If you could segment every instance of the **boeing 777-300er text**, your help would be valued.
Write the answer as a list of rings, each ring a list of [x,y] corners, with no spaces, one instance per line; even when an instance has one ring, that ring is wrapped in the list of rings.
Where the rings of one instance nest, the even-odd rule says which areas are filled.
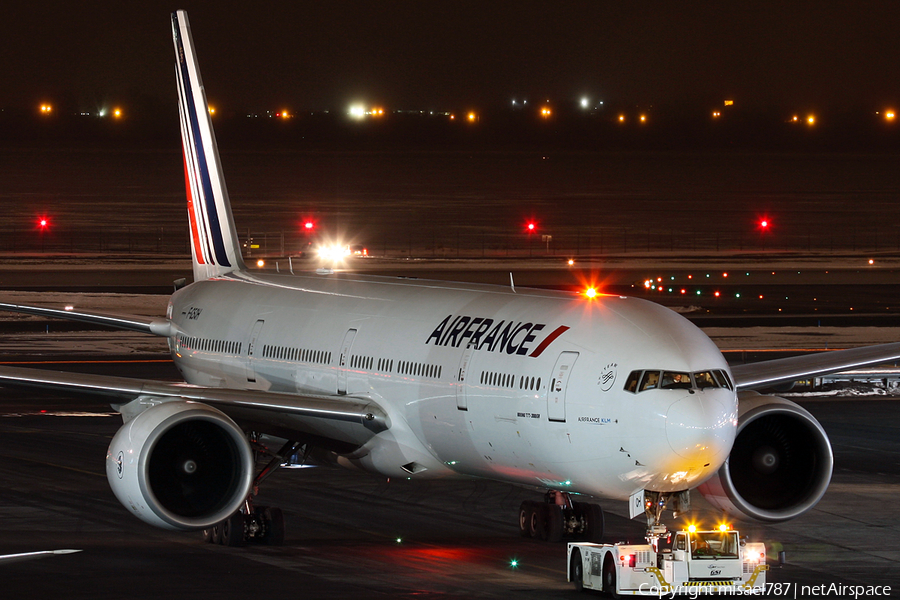
[[[721,510],[772,522],[793,518],[812,508],[827,490],[833,467],[832,447],[822,427],[808,411],[785,399],[755,392],[804,377],[900,358],[900,343],[730,367],[712,341],[688,320],[655,303],[636,298],[516,289],[508,287],[338,274],[289,275],[248,271],[243,262],[186,12],[177,11],[172,20],[194,281],[173,293],[164,317],[145,319],[3,303],[3,309],[92,322],[166,337],[175,363],[186,384],[10,367],[0,367],[0,384],[41,387],[106,397],[125,420],[109,447],[105,468],[111,488],[127,510],[150,524],[171,529],[202,530],[232,545],[251,537],[278,544],[285,534],[280,510],[252,505],[257,484],[289,456],[314,452],[343,464],[394,478],[485,478],[548,490],[543,500],[523,502],[519,522],[523,534],[558,541],[565,533],[598,541],[602,533],[603,513],[595,503],[574,501],[588,496],[629,501],[632,515],[645,514],[649,525],[659,525],[663,509],[685,510],[694,487]],[[269,463],[256,473],[261,434],[279,441]]]

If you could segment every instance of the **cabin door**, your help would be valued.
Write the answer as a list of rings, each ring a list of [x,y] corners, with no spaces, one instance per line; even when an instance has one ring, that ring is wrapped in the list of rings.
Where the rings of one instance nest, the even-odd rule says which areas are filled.
[[[470,365],[473,352],[473,348],[466,348],[463,354],[459,365],[457,389],[457,406],[459,410],[467,410],[466,382],[468,370]]]
[[[346,333],[342,342],[339,360],[337,394],[347,394],[347,376],[352,345],[358,329],[349,329]]]
[[[246,370],[247,382],[256,383],[256,374],[253,362],[254,358],[258,357],[260,353],[257,350],[257,342],[262,328],[264,324],[264,320],[257,320],[253,327],[248,341],[247,348]]]
[[[566,392],[572,368],[579,354],[576,352],[562,352],[557,361],[550,379],[550,386],[548,390],[548,407],[547,411],[549,421],[566,422]]]

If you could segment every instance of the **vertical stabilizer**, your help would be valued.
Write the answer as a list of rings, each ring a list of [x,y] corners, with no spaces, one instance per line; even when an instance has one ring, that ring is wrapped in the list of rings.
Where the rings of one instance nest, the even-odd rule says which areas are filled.
[[[179,100],[179,108],[185,171],[185,179],[194,275],[195,282],[244,268],[228,195],[204,89],[201,79],[187,14],[184,10],[171,14],[176,60],[176,72]]]

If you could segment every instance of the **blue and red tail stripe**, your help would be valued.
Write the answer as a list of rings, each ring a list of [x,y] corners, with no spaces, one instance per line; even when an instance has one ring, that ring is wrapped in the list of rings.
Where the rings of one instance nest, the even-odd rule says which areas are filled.
[[[184,158],[186,194],[194,262],[195,278],[207,278],[242,268],[242,264],[227,193],[221,171],[221,167],[205,95],[199,73],[187,16],[182,10],[172,14],[173,35],[176,55],[176,72]]]

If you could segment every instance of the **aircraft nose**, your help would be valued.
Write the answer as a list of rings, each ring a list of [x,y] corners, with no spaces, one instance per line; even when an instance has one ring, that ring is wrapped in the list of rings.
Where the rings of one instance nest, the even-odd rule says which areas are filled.
[[[730,451],[735,438],[736,426],[736,416],[733,410],[728,408],[717,395],[708,393],[692,393],[673,403],[668,410],[666,422],[666,433],[669,445],[676,454],[684,458],[713,462],[724,458]]]

